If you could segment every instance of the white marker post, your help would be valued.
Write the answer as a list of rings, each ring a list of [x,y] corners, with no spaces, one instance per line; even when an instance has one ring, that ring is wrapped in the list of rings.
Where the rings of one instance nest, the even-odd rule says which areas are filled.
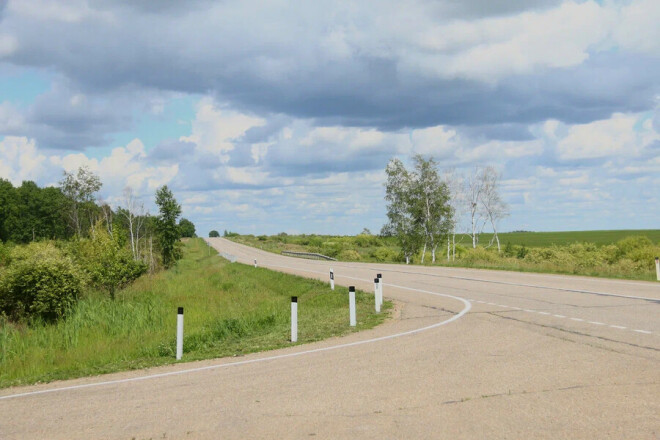
[[[350,326],[355,327],[356,325],[356,312],[355,291],[355,287],[350,285],[349,290],[349,308],[350,322]]]
[[[656,270],[657,280],[660,281],[660,257],[655,257],[655,262]]]
[[[292,295],[291,300],[291,342],[297,342],[298,333],[297,316],[297,297]]]
[[[183,334],[184,322],[183,307],[178,307],[177,318],[177,330],[176,353],[176,359],[179,360],[182,358],[183,348]]]
[[[379,292],[380,288],[379,287],[379,278],[374,278],[374,289],[375,309],[376,313],[380,313]]]
[[[254,259],[254,267],[257,268],[257,261],[258,260]]]
[[[332,267],[330,270],[330,284],[331,290],[333,290],[335,289],[334,282],[334,273]]]
[[[382,274],[378,273],[380,274],[377,274],[377,278],[379,279],[379,289],[378,296],[379,306],[379,310],[383,303],[383,285]]]

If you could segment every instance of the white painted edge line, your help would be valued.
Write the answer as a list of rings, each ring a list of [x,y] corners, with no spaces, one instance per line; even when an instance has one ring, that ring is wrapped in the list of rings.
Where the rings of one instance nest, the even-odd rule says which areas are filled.
[[[120,384],[179,375],[230,367],[276,360],[335,350],[388,340],[418,333],[436,328],[458,320],[468,312],[471,308],[469,301],[456,296],[407,287],[387,284],[391,287],[454,299],[463,303],[465,307],[454,316],[441,322],[420,328],[386,336],[348,343],[297,352],[241,361],[182,370],[123,379],[119,379],[100,382],[55,388],[1,396],[0,400],[5,400],[22,397],[65,391]],[[308,272],[325,274],[326,273],[282,266],[268,266],[286,268]],[[363,281],[370,281],[363,279],[343,276],[343,277]]]

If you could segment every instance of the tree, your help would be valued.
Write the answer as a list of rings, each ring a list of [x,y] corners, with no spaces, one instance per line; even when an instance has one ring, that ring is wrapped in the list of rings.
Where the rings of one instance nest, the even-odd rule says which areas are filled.
[[[481,202],[482,193],[484,189],[483,169],[475,167],[470,175],[467,175],[464,192],[466,209],[470,216],[470,234],[472,241],[472,247],[475,249],[478,243],[479,236],[482,231],[486,221],[484,218]]]
[[[413,216],[411,189],[412,184],[410,174],[399,159],[392,159],[388,164],[386,168],[387,180],[386,185],[386,194],[385,198],[388,203],[387,210],[388,223],[383,227],[383,235],[392,235],[396,237],[401,248],[402,253],[406,260],[406,264],[409,264],[411,258],[419,249],[423,240],[423,232],[419,224]]]
[[[426,252],[429,247],[432,253],[432,262],[436,261],[436,249],[442,239],[447,236],[451,220],[451,208],[449,204],[449,192],[447,186],[440,178],[435,161],[431,158],[425,159],[420,155],[415,155],[414,160],[414,169],[411,180],[410,193],[410,206],[413,218],[418,222],[424,234],[424,243],[421,262],[424,262]]]
[[[501,252],[500,242],[497,232],[497,225],[499,220],[509,215],[509,210],[508,206],[501,198],[499,192],[499,180],[501,176],[493,166],[487,166],[482,173],[482,190],[480,199],[484,214],[492,226],[493,232],[493,238],[488,246],[491,246],[494,239],[497,244],[498,252]]]
[[[193,223],[187,219],[183,218],[179,221],[179,225],[181,236],[181,237],[190,238],[196,237],[195,231],[195,227]]]
[[[131,187],[126,187],[123,193],[126,209],[118,209],[118,213],[126,219],[130,240],[131,249],[134,260],[138,260],[140,257],[139,241],[146,215],[143,203],[137,200]]]
[[[211,230],[209,233],[209,237],[213,238],[214,237],[220,237],[220,236],[219,232],[215,230]]]
[[[96,206],[94,203],[94,194],[99,191],[102,186],[101,179],[87,167],[83,166],[78,169],[76,175],[63,171],[64,178],[59,182],[61,191],[68,198],[68,208],[67,210],[71,227],[76,235],[81,236],[83,228],[83,221],[89,217],[90,227],[94,227],[94,221],[91,217],[93,210]]]
[[[464,184],[464,176],[456,173],[454,169],[450,169],[445,171],[443,179],[449,191],[449,199],[448,203],[451,210],[450,230],[451,242],[448,234],[447,239],[447,260],[455,259],[456,243],[456,232],[459,226],[459,223],[464,216],[466,211]]]
[[[159,215],[156,222],[156,229],[163,259],[163,265],[167,268],[171,267],[181,256],[181,250],[175,245],[180,237],[180,231],[177,223],[177,219],[181,213],[181,207],[177,202],[169,188],[165,185],[157,190],[156,195],[156,203],[159,208]]]

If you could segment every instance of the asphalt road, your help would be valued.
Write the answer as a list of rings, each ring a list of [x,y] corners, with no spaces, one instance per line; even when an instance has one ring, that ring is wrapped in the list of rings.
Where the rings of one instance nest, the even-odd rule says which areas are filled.
[[[393,265],[322,262],[283,257],[217,239],[211,239],[215,249],[235,255],[240,262],[252,264],[255,257],[261,267],[327,280],[330,267],[334,269],[338,294],[346,294],[348,284],[372,291],[375,273],[383,273],[385,298],[395,300],[394,318],[380,327],[343,338],[242,357],[199,362],[0,391],[0,439],[151,438],[394,438],[573,438],[660,439],[660,283],[624,281],[506,272]]]

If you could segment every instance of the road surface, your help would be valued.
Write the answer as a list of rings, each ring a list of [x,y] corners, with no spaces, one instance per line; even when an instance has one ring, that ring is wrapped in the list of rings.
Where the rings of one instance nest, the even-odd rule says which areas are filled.
[[[378,328],[327,341],[241,357],[191,363],[34,386],[0,390],[0,439],[34,439],[263,438],[346,438],[391,439],[487,438],[660,439],[660,283],[461,269],[313,261],[279,256],[216,238],[210,240],[216,249],[236,256],[242,262],[291,273],[327,280],[330,267],[334,268],[338,295],[346,294],[345,285],[372,291],[375,273],[383,273],[385,298],[395,301],[394,318]]]

